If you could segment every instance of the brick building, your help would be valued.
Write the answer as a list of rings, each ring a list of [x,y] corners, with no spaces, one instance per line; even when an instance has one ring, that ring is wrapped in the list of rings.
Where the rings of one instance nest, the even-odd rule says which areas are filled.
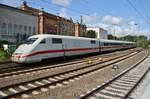
[[[65,35],[72,35],[73,37],[75,29],[74,26],[74,24],[72,19],[68,19],[58,16],[48,13],[42,10],[36,9],[28,6],[26,2],[22,2],[24,3],[20,6],[20,9],[26,12],[31,13],[37,15],[39,19],[38,20],[39,23],[37,24],[39,25],[38,34],[50,34]]]
[[[74,23],[72,19],[68,19],[55,15],[48,13],[42,10],[36,9],[28,6],[26,2],[22,2],[24,3],[18,8],[13,7],[2,4],[0,4],[0,40],[6,40],[10,42],[15,42],[13,43],[25,41],[27,38],[28,37],[37,34],[53,34],[61,35],[80,36],[84,36],[86,32],[86,26],[79,23]]]
[[[58,35],[67,35],[74,36],[75,34],[74,35],[75,31],[75,24],[74,24],[72,19],[68,20],[70,19],[66,19],[62,17],[59,17],[58,24],[59,28],[58,29],[58,33],[61,33]]]
[[[81,22],[81,24],[77,22],[76,24],[75,22],[75,36],[80,37],[80,36],[83,37],[86,35],[86,25],[83,25]]]

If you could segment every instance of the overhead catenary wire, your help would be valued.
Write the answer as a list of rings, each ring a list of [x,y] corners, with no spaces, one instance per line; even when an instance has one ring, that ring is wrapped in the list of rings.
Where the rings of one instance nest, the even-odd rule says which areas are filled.
[[[91,7],[95,6],[93,7],[97,6],[91,2],[91,3],[89,1],[85,0],[80,0],[83,2],[89,5],[90,6],[91,5]],[[100,7],[96,7],[100,10],[102,10],[100,11],[106,13],[107,12],[109,14],[113,14],[113,13],[106,10]]]
[[[145,7],[146,6],[143,6],[142,0],[141,1],[140,6],[142,7],[143,11],[145,14],[148,20],[149,25],[150,23],[150,17]]]
[[[90,14],[86,13],[83,12],[70,7],[60,5],[54,4],[49,1],[45,0],[39,0],[48,4],[52,4],[53,5],[61,8],[65,8],[71,11],[78,13],[78,14],[90,16]]]
[[[90,14],[82,12],[83,11],[76,10],[76,9],[64,6],[51,3],[50,1],[44,0],[38,0],[46,4],[50,4],[56,7],[62,8],[66,8],[66,9],[71,11],[75,13],[77,13],[83,15],[90,16]],[[41,5],[43,4],[34,3],[36,2],[26,1],[30,4],[35,5],[41,8],[45,8]],[[52,10],[48,8],[47,8],[45,9]],[[20,0],[23,1],[25,0]],[[56,9],[55,8],[55,10],[56,10]],[[58,9],[58,11],[59,11],[59,10]]]
[[[143,4],[142,0],[140,0],[140,5],[142,8],[148,19],[149,19],[149,15],[144,5]]]
[[[135,11],[141,18],[143,18],[146,23],[150,26],[150,23],[145,20],[147,20],[147,16],[145,17],[133,4],[130,0],[126,0],[126,1]]]
[[[39,10],[44,8],[42,7],[46,5],[41,3],[40,4],[36,2],[28,1],[26,2],[30,4],[34,7],[37,8],[37,6]],[[51,10],[53,9],[48,8],[45,9],[52,11]],[[54,9],[55,11],[59,11],[61,10]],[[24,0],[22,0],[20,1],[24,2]]]

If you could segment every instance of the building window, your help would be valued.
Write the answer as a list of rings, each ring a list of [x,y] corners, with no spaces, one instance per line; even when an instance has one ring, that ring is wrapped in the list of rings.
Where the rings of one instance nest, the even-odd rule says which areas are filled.
[[[1,30],[2,28],[2,34],[6,34],[7,30],[6,25],[6,23],[2,23]]]
[[[22,25],[19,25],[19,32],[22,33]]]
[[[1,26],[1,22],[0,24],[0,34],[2,34],[2,30],[1,32],[2,29]]]
[[[2,30],[1,26],[1,22],[0,24],[0,34],[2,34],[1,28]]]
[[[17,35],[17,31],[18,25],[16,24],[14,24],[14,35]]]
[[[31,34],[31,26],[29,26],[29,34]]]
[[[8,34],[11,35],[12,35],[12,24],[10,22],[8,25]]]
[[[24,26],[24,33],[27,34],[27,26]]]
[[[34,26],[33,29],[33,34],[36,34],[36,31]]]

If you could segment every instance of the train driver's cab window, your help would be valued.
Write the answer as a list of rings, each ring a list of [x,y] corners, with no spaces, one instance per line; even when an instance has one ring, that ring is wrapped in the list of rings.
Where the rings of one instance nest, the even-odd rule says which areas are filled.
[[[52,38],[52,44],[62,44],[62,39],[58,38]]]
[[[44,39],[39,43],[41,44],[45,44],[46,42],[46,40]]]
[[[31,38],[27,39],[28,40],[24,43],[27,44],[32,44],[39,38]]]
[[[95,44],[97,42],[95,40],[91,40],[91,44]]]

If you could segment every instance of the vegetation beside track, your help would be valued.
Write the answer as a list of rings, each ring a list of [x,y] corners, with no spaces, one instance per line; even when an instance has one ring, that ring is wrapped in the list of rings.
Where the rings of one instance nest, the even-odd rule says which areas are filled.
[[[12,43],[4,40],[0,40],[0,63],[4,63],[10,61],[10,57],[13,52],[16,49],[16,46],[13,45],[17,45]],[[7,45],[7,47],[6,48],[4,48],[4,45]],[[17,46],[20,45],[18,44]],[[7,48],[7,47],[9,47]],[[6,49],[4,50],[4,49]]]
[[[145,48],[149,47],[150,43],[150,39],[149,39],[145,36],[144,35],[136,36],[129,35],[122,37],[117,37],[110,34],[108,35],[108,39],[112,40],[110,39],[120,40],[127,41],[136,42],[137,46],[140,47]]]
[[[3,62],[8,60],[10,55],[9,56],[9,52],[8,54],[3,48],[0,48],[0,62]]]
[[[6,51],[4,49],[1,43],[0,46],[0,63],[5,61],[9,61],[8,60],[10,56],[10,54]]]

